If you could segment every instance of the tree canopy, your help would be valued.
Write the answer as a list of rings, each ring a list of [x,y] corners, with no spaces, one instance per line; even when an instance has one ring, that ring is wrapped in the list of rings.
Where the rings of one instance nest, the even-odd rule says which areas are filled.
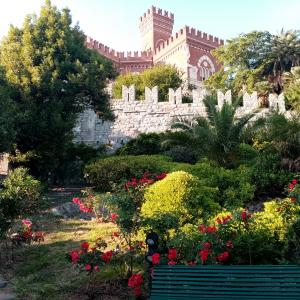
[[[236,38],[230,40],[224,45],[214,50],[213,53],[222,65],[221,69],[206,80],[205,85],[212,90],[221,89],[232,89],[236,94],[245,88],[249,91],[257,90],[262,95],[268,92],[273,92],[280,93],[284,88],[283,76],[284,72],[290,71],[292,67],[299,66],[300,60],[300,41],[299,32],[294,30],[284,31],[277,35],[273,35],[266,31],[254,31],[246,34],[242,34]]]
[[[136,98],[140,100],[145,99],[145,87],[151,88],[158,85],[159,95],[159,99],[163,101],[167,99],[168,93],[169,88],[178,88],[182,83],[180,75],[177,69],[170,65],[157,65],[152,68],[145,71],[139,74],[129,73],[122,75],[117,78],[114,84],[113,91],[114,98],[120,99],[122,91],[122,84],[127,86],[131,85],[135,85],[136,91]]]
[[[116,72],[111,63],[103,57],[85,47],[85,37],[78,25],[72,27],[72,18],[68,9],[59,10],[47,0],[39,15],[30,15],[26,17],[21,28],[11,26],[7,35],[3,40],[0,46],[0,64],[4,70],[7,81],[13,88],[12,99],[18,111],[16,123],[17,132],[16,139],[17,149],[23,153],[31,152],[31,170],[43,177],[53,174],[60,164],[67,147],[73,137],[73,129],[78,115],[86,105],[92,106],[101,116],[108,118],[112,116],[108,105],[108,96],[105,90],[107,79],[115,78]]]

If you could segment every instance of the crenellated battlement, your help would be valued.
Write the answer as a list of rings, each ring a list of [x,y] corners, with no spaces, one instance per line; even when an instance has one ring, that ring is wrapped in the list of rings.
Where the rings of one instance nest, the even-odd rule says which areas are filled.
[[[83,142],[92,145],[104,144],[108,145],[113,149],[120,147],[127,141],[141,133],[158,132],[164,132],[170,129],[174,120],[183,119],[191,120],[200,116],[207,117],[205,106],[202,99],[209,93],[204,89],[193,90],[191,94],[193,103],[182,103],[184,93],[181,88],[175,89],[169,89],[169,97],[168,101],[158,102],[158,87],[145,88],[145,100],[136,100],[135,95],[135,89],[132,84],[130,87],[122,86],[122,99],[112,99],[110,104],[115,116],[114,121],[105,121],[98,117],[92,109],[88,109],[81,114],[74,129],[75,137],[75,142]],[[269,108],[259,108],[259,101],[256,91],[251,94],[244,93],[243,98],[243,105],[239,107],[236,112],[238,118],[250,113],[256,113],[252,120],[261,116],[265,116],[274,110],[284,113],[289,117],[290,112],[285,110],[284,95],[269,94]],[[230,103],[232,102],[231,90],[224,93],[218,91],[218,101],[217,110],[221,109],[225,102]]]
[[[94,49],[101,53],[103,55],[112,59],[113,60],[118,60],[120,59],[125,62],[127,61],[138,60],[152,60],[152,52],[148,51],[135,51],[119,52],[95,40],[94,40],[90,37],[86,37],[86,44],[88,48]]]
[[[146,20],[150,17],[154,15],[154,14],[163,17],[168,18],[172,20],[174,20],[174,14],[169,12],[165,10],[159,9],[161,8],[156,8],[155,6],[151,6],[140,18],[140,22],[144,22]]]
[[[208,33],[197,30],[195,28],[187,26],[185,26],[184,29],[188,38],[191,38],[196,40],[200,42],[211,44],[213,46],[219,46],[224,44],[224,40],[223,40],[219,38],[208,34]]]

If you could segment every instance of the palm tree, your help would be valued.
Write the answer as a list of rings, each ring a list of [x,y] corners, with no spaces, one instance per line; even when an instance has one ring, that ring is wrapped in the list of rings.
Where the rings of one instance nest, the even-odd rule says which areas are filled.
[[[299,31],[295,30],[291,30],[285,31],[282,29],[280,34],[274,37],[272,41],[271,48],[271,60],[273,60],[273,71],[272,80],[275,85],[277,92],[281,91],[283,87],[282,76],[284,72],[289,70],[295,66],[299,66],[300,62],[300,44]]]
[[[219,111],[215,105],[215,99],[209,96],[204,99],[207,114],[207,118],[199,117],[189,122],[184,120],[174,122],[170,128],[177,130],[168,134],[164,143],[166,145],[181,145],[194,150],[198,155],[198,157],[207,157],[218,162],[220,165],[227,166],[231,166],[235,159],[237,150],[239,145],[242,141],[242,135],[245,127],[248,122],[253,116],[253,114],[248,114],[240,118],[236,118],[236,110],[238,106],[238,100],[233,105],[226,103],[223,106]]]

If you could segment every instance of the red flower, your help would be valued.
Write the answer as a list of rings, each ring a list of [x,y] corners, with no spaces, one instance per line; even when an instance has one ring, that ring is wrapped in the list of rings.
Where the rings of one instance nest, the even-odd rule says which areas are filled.
[[[296,185],[298,182],[298,180],[297,179],[293,179],[292,182],[292,184]]]
[[[141,292],[141,287],[135,287],[134,289],[134,293],[136,297],[139,297],[141,295],[142,291]]]
[[[168,259],[171,260],[172,260],[177,258],[177,250],[174,248],[170,248],[168,251]]]
[[[241,215],[242,220],[246,222],[248,219],[252,217],[252,216],[249,212],[248,214],[246,210],[244,210]]]
[[[82,203],[81,202],[80,199],[76,197],[77,198],[74,198],[72,199],[73,203],[78,204]]]
[[[233,244],[231,240],[230,240],[226,242],[226,247],[231,248],[233,248]]]
[[[132,288],[140,287],[141,286],[143,282],[143,278],[141,274],[133,274],[128,280],[128,286]]]
[[[206,226],[203,224],[199,225],[199,228],[198,228],[200,232],[205,233],[206,233]]]
[[[192,261],[187,262],[188,265],[190,266],[194,266],[198,263],[194,260]]]
[[[88,242],[84,242],[81,244],[81,248],[87,250],[88,250],[89,246],[89,243]]]
[[[102,259],[105,263],[109,263],[113,255],[113,252],[112,251],[108,251],[104,253],[101,257]]]
[[[204,248],[208,248],[207,249],[211,248],[212,244],[211,242],[206,242],[203,244]]]
[[[218,229],[214,226],[209,226],[206,228],[206,232],[211,233],[215,233],[217,230]]]
[[[23,232],[23,237],[26,239],[31,239],[32,237],[32,231],[29,229]]]
[[[295,203],[297,200],[297,198],[293,197],[289,199],[291,200],[291,202]]]
[[[294,184],[290,183],[288,187],[289,187],[290,190],[293,190],[294,186]]]
[[[80,257],[77,251],[75,249],[73,252],[72,250],[70,254],[72,262],[75,263],[79,260]]]
[[[156,176],[157,181],[158,180],[161,180],[165,178],[167,175],[167,174],[168,173],[165,172],[161,173],[162,174]]]
[[[89,264],[85,265],[85,269],[86,271],[90,271],[92,267],[90,266],[92,265]]]
[[[114,232],[113,235],[113,237],[119,237],[119,232]]]
[[[129,246],[128,250],[131,251],[135,250],[134,249],[134,247],[133,246]]]
[[[204,264],[208,258],[210,253],[210,251],[205,249],[204,250],[200,250],[199,253],[200,259],[201,257],[202,264]]]
[[[24,219],[26,220],[22,220],[22,224],[29,228],[32,226],[32,222],[30,220]]]
[[[171,259],[168,263],[169,266],[172,266],[177,264],[178,263],[172,260]]]
[[[224,252],[220,254],[219,254],[217,258],[219,262],[224,262],[228,260],[229,258],[229,253],[226,251]]]
[[[120,216],[119,215],[115,213],[111,213],[110,217],[111,217],[112,222],[115,223],[116,219]]]
[[[155,265],[160,263],[160,254],[158,253],[154,253],[152,256],[152,263]]]

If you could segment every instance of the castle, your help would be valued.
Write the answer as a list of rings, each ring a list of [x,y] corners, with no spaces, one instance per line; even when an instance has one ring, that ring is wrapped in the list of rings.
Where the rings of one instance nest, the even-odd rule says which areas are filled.
[[[143,51],[139,52],[118,52],[113,49],[98,42],[89,37],[86,38],[86,46],[91,49],[94,49],[102,55],[111,60],[116,69],[122,74],[129,72],[139,73],[157,64],[169,64],[174,65],[181,71],[183,79],[196,86],[201,86],[201,82],[207,78],[216,71],[219,70],[220,66],[211,54],[212,50],[224,44],[223,40],[208,34],[187,26],[183,27],[180,31],[172,35],[174,20],[174,14],[162,10],[152,6],[139,20],[139,27],[142,39]]]

